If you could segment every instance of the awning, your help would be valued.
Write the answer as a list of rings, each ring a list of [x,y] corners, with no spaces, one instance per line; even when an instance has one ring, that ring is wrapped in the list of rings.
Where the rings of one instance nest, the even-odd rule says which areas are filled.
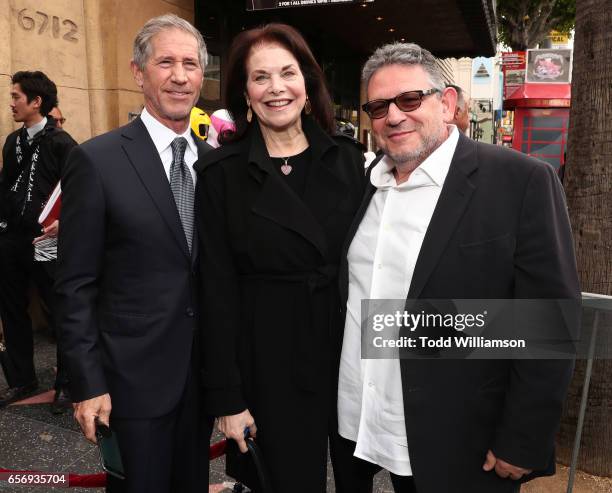
[[[527,83],[520,86],[503,102],[503,110],[511,110],[518,107],[544,108],[555,107],[570,107],[571,97],[571,84],[541,84],[543,83],[531,84]]]
[[[339,55],[358,65],[362,64],[378,46],[395,41],[415,42],[430,51],[438,58],[458,57],[494,56],[496,51],[496,26],[494,0],[380,0],[329,4],[313,2],[313,6],[250,11],[246,12],[244,0],[195,0],[197,26],[206,36],[207,44],[215,39],[215,31],[221,33],[224,29],[229,39],[242,30],[269,22],[284,22],[296,27],[305,37],[311,48],[319,56],[334,55],[335,60]],[[223,29],[216,26],[220,19],[226,19]]]

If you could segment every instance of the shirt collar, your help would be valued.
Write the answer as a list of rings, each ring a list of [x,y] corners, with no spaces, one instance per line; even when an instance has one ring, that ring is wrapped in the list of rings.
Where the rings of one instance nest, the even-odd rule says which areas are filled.
[[[449,134],[446,140],[424,161],[414,170],[407,181],[397,186],[393,172],[395,165],[385,154],[378,165],[373,168],[370,177],[371,183],[378,188],[390,188],[394,187],[403,188],[412,188],[418,186],[434,185],[439,187],[443,186],[446,177],[455,151],[459,136],[456,125],[448,124],[447,126]]]
[[[26,128],[29,140],[32,140],[36,134],[43,130],[45,126],[47,123],[47,118],[43,116],[43,119],[39,122],[35,124],[30,127]]]
[[[181,134],[177,134],[171,129],[162,124],[149,113],[146,108],[143,108],[140,117],[151,137],[158,153],[160,154],[167,149],[175,138],[179,137],[183,137],[187,140],[188,146],[195,155],[198,156],[197,147],[192,135],[190,126]]]

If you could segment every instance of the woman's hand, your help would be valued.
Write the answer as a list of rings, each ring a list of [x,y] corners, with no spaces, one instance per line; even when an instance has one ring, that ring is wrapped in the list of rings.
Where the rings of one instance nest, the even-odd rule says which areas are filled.
[[[245,454],[248,450],[245,438],[245,428],[249,427],[249,436],[255,437],[257,430],[254,419],[247,408],[246,410],[236,415],[224,416],[218,418],[218,430],[224,434],[226,438],[235,440],[237,443],[241,452]]]

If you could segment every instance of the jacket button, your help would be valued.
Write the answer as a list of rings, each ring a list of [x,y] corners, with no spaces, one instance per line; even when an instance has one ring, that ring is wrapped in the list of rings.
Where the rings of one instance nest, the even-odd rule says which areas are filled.
[[[192,308],[191,307],[187,307],[185,311],[185,312],[188,317],[192,317],[194,316],[194,312]]]

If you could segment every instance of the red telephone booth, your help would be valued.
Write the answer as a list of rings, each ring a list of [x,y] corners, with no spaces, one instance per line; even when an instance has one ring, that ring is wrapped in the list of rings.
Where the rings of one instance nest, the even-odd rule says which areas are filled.
[[[511,94],[504,102],[504,110],[514,110],[513,148],[549,163],[559,171],[565,163],[565,156],[571,95],[571,84],[537,84],[524,84]]]

